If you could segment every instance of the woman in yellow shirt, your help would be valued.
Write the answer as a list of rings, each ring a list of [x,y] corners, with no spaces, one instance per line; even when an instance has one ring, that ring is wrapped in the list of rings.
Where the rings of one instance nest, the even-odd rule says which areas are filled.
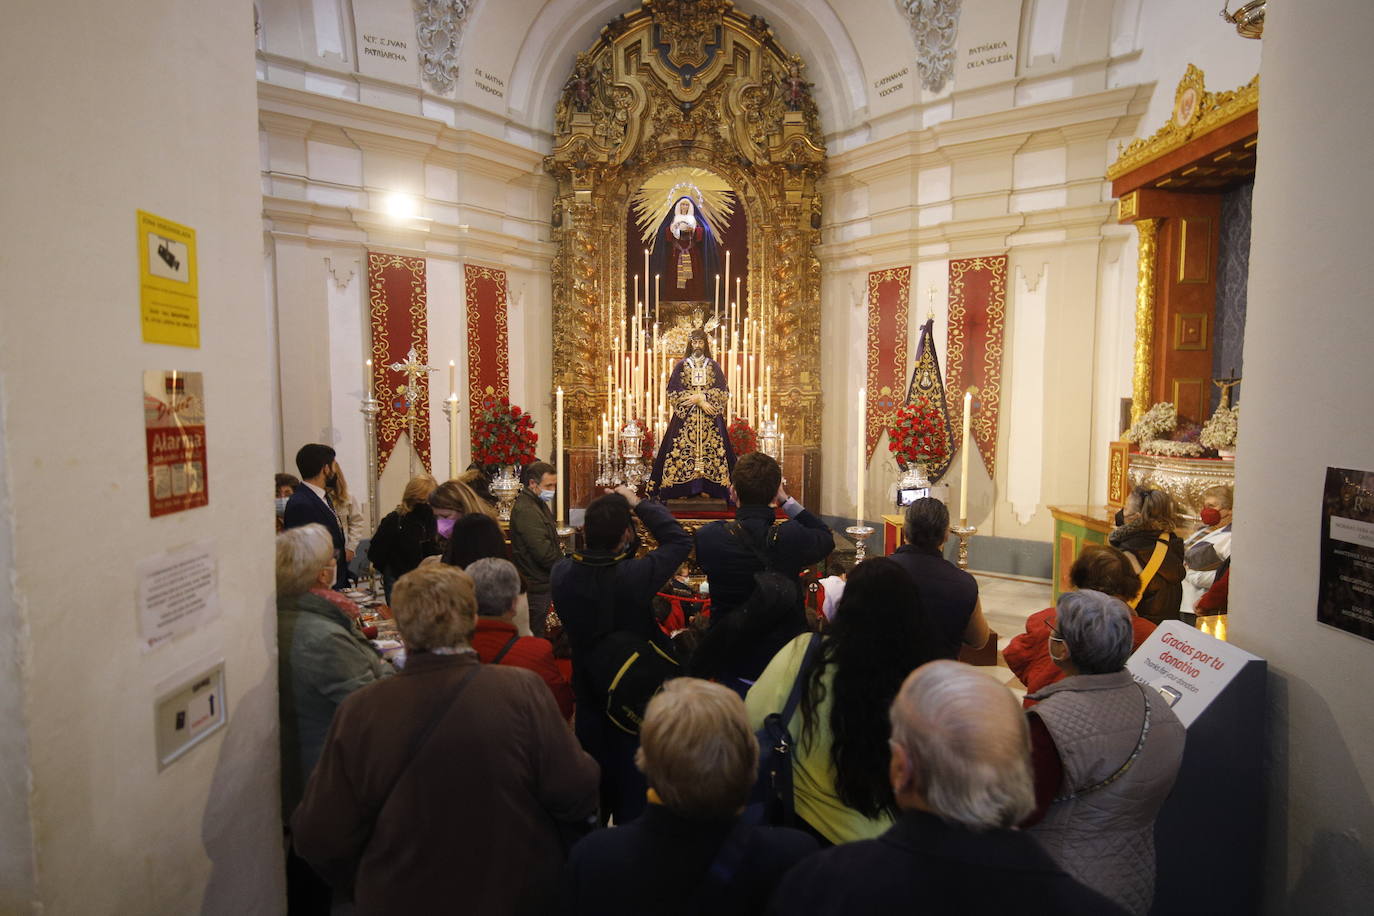
[[[793,757],[794,806],[800,826],[831,845],[872,838],[889,828],[896,809],[889,782],[888,707],[905,677],[918,666],[941,656],[938,636],[920,603],[916,585],[901,566],[886,558],[873,558],[854,568],[812,669],[807,672],[801,701],[787,728],[798,744]],[[752,728],[759,729],[767,715],[783,710],[812,636],[807,632],[782,647],[747,694],[746,703]]]

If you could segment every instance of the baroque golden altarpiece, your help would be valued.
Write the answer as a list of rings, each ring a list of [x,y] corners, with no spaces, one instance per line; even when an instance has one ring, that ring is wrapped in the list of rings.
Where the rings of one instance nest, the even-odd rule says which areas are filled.
[[[673,168],[705,169],[730,186],[747,218],[749,304],[773,331],[775,401],[789,456],[817,454],[820,435],[820,266],[814,251],[820,237],[820,200],[816,185],[825,168],[825,153],[815,105],[801,76],[805,63],[779,46],[763,18],[740,14],[729,0],[645,0],[641,9],[610,21],[590,50],[581,54],[555,112],[555,146],[544,165],[558,182],[552,223],[558,250],[552,273],[554,328],[554,384],[564,389],[568,441],[574,454],[589,456],[598,431],[614,331],[604,317],[625,307],[627,211],[636,192],[657,174]]]

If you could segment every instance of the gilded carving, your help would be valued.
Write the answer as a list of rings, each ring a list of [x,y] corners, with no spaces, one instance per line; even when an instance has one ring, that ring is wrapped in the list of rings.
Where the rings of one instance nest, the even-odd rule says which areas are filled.
[[[820,433],[819,310],[820,266],[813,249],[819,243],[820,201],[815,185],[825,170],[824,145],[803,62],[780,48],[763,19],[739,14],[729,0],[645,0],[640,9],[609,22],[592,48],[580,55],[555,109],[555,147],[544,163],[558,184],[552,235],[560,248],[552,270],[554,302],[554,384],[564,387],[571,446],[591,446],[599,429],[600,396],[625,282],[626,212],[635,193],[650,177],[667,168],[687,166],[711,171],[734,189],[748,227],[750,305],[770,320],[775,333],[774,384],[787,444],[817,447]]]
[[[1134,223],[1138,233],[1138,277],[1136,303],[1133,380],[1132,423],[1137,422],[1152,405],[1152,367],[1154,344],[1154,327],[1156,296],[1157,238],[1160,219],[1140,219]]]
[[[1145,164],[1184,146],[1195,137],[1203,135],[1257,109],[1259,93],[1259,75],[1245,85],[1229,92],[1213,93],[1205,91],[1203,71],[1190,63],[1176,90],[1174,107],[1170,119],[1151,137],[1138,139],[1125,148],[1107,171],[1107,179],[1113,181]]]

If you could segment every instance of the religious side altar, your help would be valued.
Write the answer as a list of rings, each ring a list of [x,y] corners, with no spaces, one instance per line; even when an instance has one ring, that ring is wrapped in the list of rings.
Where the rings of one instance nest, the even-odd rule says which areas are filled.
[[[1073,590],[1068,577],[1070,568],[1086,544],[1106,544],[1108,535],[1115,525],[1114,518],[1115,510],[1105,506],[1071,505],[1071,506],[1049,506],[1054,523],[1054,540],[1052,554],[1052,576],[1053,598],[1055,603],[1064,592]]]

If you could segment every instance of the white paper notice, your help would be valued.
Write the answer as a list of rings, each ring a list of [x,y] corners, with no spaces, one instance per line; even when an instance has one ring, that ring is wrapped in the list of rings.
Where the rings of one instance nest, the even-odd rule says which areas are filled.
[[[1126,667],[1137,679],[1154,688],[1164,696],[1183,725],[1187,728],[1222,691],[1242,666],[1258,658],[1249,652],[1205,634],[1182,622],[1165,620],[1128,660]]]
[[[204,540],[184,549],[155,556],[138,564],[140,634],[143,650],[148,651],[178,635],[196,628],[218,614],[217,579],[213,545]]]

